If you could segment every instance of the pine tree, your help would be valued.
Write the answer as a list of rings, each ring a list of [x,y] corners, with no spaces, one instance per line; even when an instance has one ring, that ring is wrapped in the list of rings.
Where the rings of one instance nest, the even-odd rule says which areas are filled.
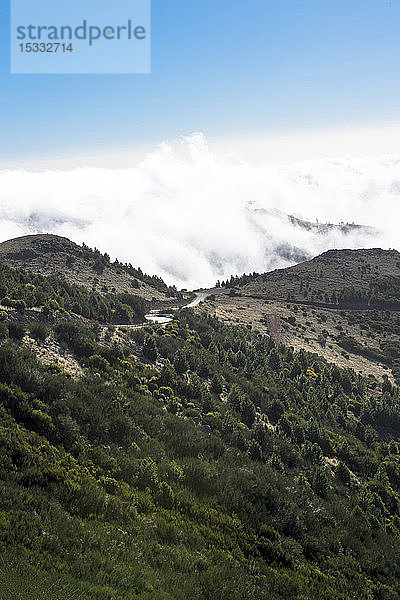
[[[188,371],[189,367],[189,365],[186,356],[183,351],[180,349],[175,353],[174,362],[174,367],[177,373],[182,375],[184,373]]]
[[[347,466],[342,462],[340,462],[336,468],[335,471],[336,478],[345,486],[349,486],[351,482],[351,477],[350,472]]]
[[[144,341],[143,348],[143,353],[145,357],[152,361],[156,361],[158,356],[158,351],[157,346],[155,341],[151,336],[147,336]]]
[[[281,368],[281,360],[279,355],[276,349],[274,348],[273,348],[270,353],[268,357],[268,365],[273,371],[278,372]]]
[[[312,478],[311,485],[315,493],[319,495],[322,498],[326,499],[328,494],[329,486],[327,477],[325,469],[321,467],[315,470]]]

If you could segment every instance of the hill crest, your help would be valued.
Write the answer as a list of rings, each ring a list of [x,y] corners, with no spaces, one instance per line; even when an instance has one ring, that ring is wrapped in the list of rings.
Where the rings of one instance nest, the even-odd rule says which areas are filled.
[[[43,275],[49,275],[54,274],[64,276],[69,283],[78,284],[102,293],[133,293],[148,300],[165,301],[176,295],[176,290],[167,286],[161,279],[155,276],[151,277],[130,265],[124,265],[117,260],[112,263],[109,256],[101,253],[96,249],[92,250],[84,244],[80,246],[67,238],[51,234],[38,234],[19,237],[0,243],[0,261],[13,268],[22,268]]]

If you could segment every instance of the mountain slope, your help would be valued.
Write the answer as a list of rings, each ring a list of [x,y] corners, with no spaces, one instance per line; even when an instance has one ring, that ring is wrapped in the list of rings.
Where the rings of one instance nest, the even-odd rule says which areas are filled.
[[[351,303],[375,306],[379,305],[379,290],[385,283],[392,284],[396,286],[400,284],[400,253],[395,250],[386,251],[381,249],[362,249],[358,250],[330,250],[313,259],[285,269],[281,269],[260,275],[252,276],[250,281],[238,281],[241,295],[254,296],[258,295],[270,300],[291,300],[301,302],[309,302],[331,304],[342,306]],[[352,289],[355,295],[349,294]]]
[[[367,249],[363,250],[331,250],[307,262],[261,275],[244,276],[231,282],[234,286],[229,296],[219,296],[204,307],[226,321],[237,324],[249,324],[263,332],[272,333],[276,341],[322,354],[325,358],[343,366],[349,366],[364,373],[379,376],[386,374],[400,377],[400,263],[400,253],[394,250]]]
[[[172,288],[168,288],[160,278],[147,276],[139,270],[117,262],[111,263],[108,255],[103,255],[98,251],[89,249],[86,245],[81,247],[66,238],[49,234],[40,234],[21,237],[6,241],[0,244],[0,261],[14,268],[24,268],[43,275],[55,274],[64,276],[68,282],[85,286],[103,293],[129,293],[138,295],[149,301],[153,300],[164,301],[175,295],[177,291]]]
[[[241,327],[230,327],[209,316],[204,317],[187,308],[166,325],[136,330],[83,327],[79,322],[33,323],[21,327],[10,316],[0,326],[0,585],[2,598],[90,598],[94,600],[199,600],[204,598],[242,600],[331,600],[400,598],[400,451],[400,391],[386,382],[367,381],[349,369],[339,369],[316,356],[275,345],[273,339]],[[47,295],[54,277],[34,279],[37,296]],[[3,285],[14,289],[19,273],[4,269]],[[77,368],[72,372],[65,366],[73,360]]]

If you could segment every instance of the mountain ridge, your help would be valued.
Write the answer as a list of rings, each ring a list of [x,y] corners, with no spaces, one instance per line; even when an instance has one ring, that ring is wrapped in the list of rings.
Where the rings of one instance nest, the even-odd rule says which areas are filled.
[[[263,333],[271,334],[276,342],[317,353],[343,367],[349,366],[366,375],[400,377],[400,315],[400,253],[395,250],[371,249],[353,249],[330,250],[308,261],[283,269],[279,269],[263,274],[246,275],[239,278],[232,278],[227,285],[231,287],[230,293],[208,300],[202,309],[214,314],[225,322],[235,325],[247,325]]]
[[[104,293],[133,293],[149,301],[165,301],[177,295],[177,290],[168,286],[158,277],[151,277],[144,274],[140,269],[136,269],[129,265],[124,265],[116,260],[113,264],[107,254],[102,254],[96,249],[92,250],[84,244],[80,246],[65,237],[49,234],[35,234],[11,239],[0,243],[0,261],[14,268],[23,268],[44,275],[54,274],[64,276],[67,281]]]
[[[277,342],[320,354],[330,361],[376,376],[400,377],[400,354],[390,346],[398,342],[398,312],[400,308],[400,253],[394,250],[371,249],[331,249],[312,259],[289,267],[264,273],[231,278],[228,289],[222,296],[215,296],[212,290],[205,290],[205,302],[195,308],[212,312],[224,321],[236,325],[246,325],[272,335]],[[184,296],[169,288],[160,279],[147,277],[141,271],[115,261],[111,264],[109,257],[84,245],[80,247],[66,238],[49,234],[20,237],[0,244],[0,260],[9,266],[23,268],[39,274],[61,274],[67,281],[107,295],[117,295],[120,303],[131,295],[151,301],[151,308],[184,307]],[[130,302],[140,316],[142,310],[133,297]],[[118,307],[119,323],[123,323],[123,310]],[[384,325],[376,332],[373,320]],[[90,309],[85,307],[84,316],[90,315]],[[6,300],[11,306],[16,299]]]

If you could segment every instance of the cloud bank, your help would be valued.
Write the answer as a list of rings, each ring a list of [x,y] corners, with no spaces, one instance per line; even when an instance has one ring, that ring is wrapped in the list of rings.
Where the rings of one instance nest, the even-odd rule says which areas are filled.
[[[225,279],[244,272],[263,271],[292,264],[301,257],[311,257],[331,248],[391,247],[400,249],[398,226],[400,214],[400,157],[322,159],[275,166],[250,163],[211,151],[201,133],[174,142],[162,144],[137,165],[124,169],[78,168],[67,171],[30,172],[18,169],[0,171],[0,241],[31,233],[52,233],[65,236],[78,243],[84,242],[148,272],[162,276],[168,283],[189,289],[213,285],[217,279]],[[322,231],[315,227],[304,228],[284,215],[292,215],[310,222],[352,222],[372,226],[380,231],[372,236],[362,229],[346,234],[336,228]]]

